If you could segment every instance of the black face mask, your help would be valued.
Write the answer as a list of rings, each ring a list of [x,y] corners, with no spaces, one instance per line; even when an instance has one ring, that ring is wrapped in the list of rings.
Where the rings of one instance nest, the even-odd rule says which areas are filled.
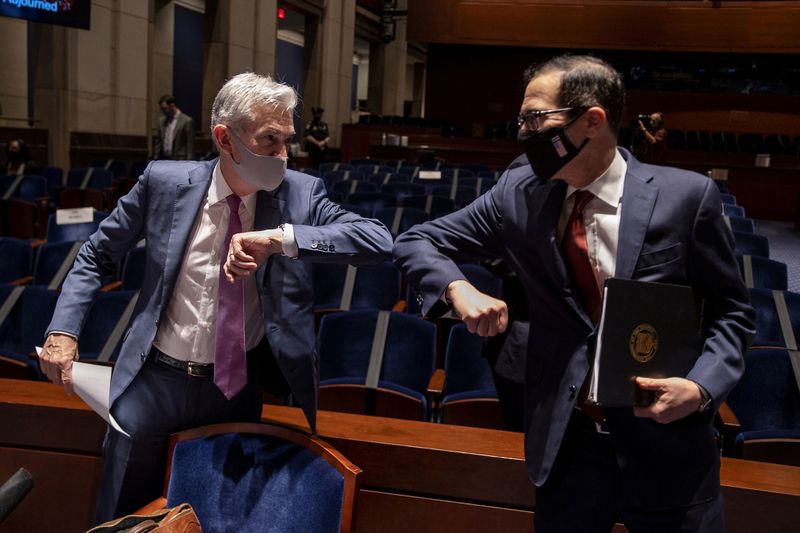
[[[167,109],[163,109],[161,110],[164,116],[168,121],[172,119],[173,117],[173,113],[171,110]]]
[[[578,117],[562,125],[546,128],[537,131],[519,130],[518,140],[522,145],[523,149],[536,176],[545,179],[549,179],[578,155],[588,142],[590,138],[586,138],[580,146],[575,146],[566,133],[566,128],[574,122]]]

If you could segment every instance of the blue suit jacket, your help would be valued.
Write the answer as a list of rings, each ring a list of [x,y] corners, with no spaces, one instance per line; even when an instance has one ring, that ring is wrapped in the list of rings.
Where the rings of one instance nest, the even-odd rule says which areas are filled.
[[[420,289],[424,313],[436,305],[449,282],[464,278],[456,266],[457,261],[495,256],[503,257],[518,275],[526,291],[530,307],[530,331],[526,373],[525,403],[526,459],[532,480],[538,485],[544,483],[552,467],[580,389],[589,370],[596,337],[595,328],[573,292],[556,237],[556,228],[566,192],[566,184],[559,180],[546,180],[534,177],[528,164],[509,170],[489,192],[461,211],[413,228],[398,238],[394,250],[397,263]],[[705,348],[688,376],[709,391],[718,406],[737,382],[743,370],[743,354],[752,335],[754,315],[734,257],[732,235],[723,222],[718,191],[711,180],[692,172],[643,164],[621,149],[627,163],[615,277],[689,285],[705,298]],[[667,425],[634,417],[631,408],[606,409],[628,501],[650,508],[669,507],[709,500],[719,489],[718,455],[711,430],[712,413],[697,413]]]
[[[143,282],[130,326],[125,334],[112,377],[110,400],[112,404],[135,378],[150,351],[163,313],[173,292],[181,263],[196,216],[206,197],[215,161],[204,162],[154,162],[149,165],[132,191],[120,200],[116,208],[82,247],[66,280],[48,331],[63,331],[79,336],[89,308],[105,274],[114,271],[120,259],[142,239],[146,239],[146,264]],[[288,170],[284,181],[274,193],[258,191],[254,230],[274,228],[281,223],[292,223],[300,255],[297,260],[274,255],[257,271],[257,283],[266,336],[279,367],[304,411],[313,432],[317,402],[318,366],[313,325],[313,291],[310,261],[360,264],[380,262],[388,258],[392,241],[388,230],[378,221],[363,218],[347,211],[327,199],[324,184],[320,179]]]

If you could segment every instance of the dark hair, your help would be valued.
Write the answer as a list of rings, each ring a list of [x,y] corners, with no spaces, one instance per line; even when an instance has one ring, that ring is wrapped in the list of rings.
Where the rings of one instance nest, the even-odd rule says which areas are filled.
[[[176,104],[177,105],[175,100],[174,97],[168,94],[166,94],[162,96],[161,97],[158,102],[160,106],[160,104],[165,103],[168,105],[172,104]]]
[[[8,159],[10,159],[11,149],[11,145],[13,142],[17,142],[19,146],[19,160],[27,163],[30,159],[30,152],[28,147],[24,140],[20,138],[16,138],[9,141],[6,146],[6,155]]]
[[[609,128],[617,135],[621,125],[625,104],[625,90],[621,75],[611,65],[596,57],[585,55],[573,55],[565,54],[551,59],[543,63],[529,67],[523,74],[526,86],[534,77],[553,72],[562,73],[557,104],[562,107],[580,107],[601,106],[606,112]]]

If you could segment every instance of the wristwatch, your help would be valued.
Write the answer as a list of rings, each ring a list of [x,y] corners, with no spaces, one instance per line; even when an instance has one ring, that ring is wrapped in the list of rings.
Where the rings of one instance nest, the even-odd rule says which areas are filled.
[[[713,404],[713,400],[708,392],[703,387],[698,384],[699,389],[701,394],[701,402],[697,410],[702,413],[706,412],[710,409]]]

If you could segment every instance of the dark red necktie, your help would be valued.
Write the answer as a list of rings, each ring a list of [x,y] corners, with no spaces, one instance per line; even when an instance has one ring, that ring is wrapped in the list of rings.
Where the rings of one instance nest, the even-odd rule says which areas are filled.
[[[578,190],[574,194],[574,205],[565,228],[562,244],[562,250],[568,266],[574,286],[584,308],[594,323],[598,322],[600,309],[601,295],[589,257],[583,212],[586,206],[595,196],[589,191]]]
[[[581,301],[585,310],[595,324],[599,321],[601,295],[589,257],[583,212],[586,206],[594,197],[590,191],[579,190],[574,193],[574,205],[566,226],[562,243],[562,250],[568,265],[575,290]],[[588,388],[588,378],[579,391],[578,402],[579,408],[597,423],[601,423],[604,418],[602,407],[586,403]]]
[[[244,305],[243,282],[239,279],[233,283],[229,283],[224,272],[224,266],[232,236],[243,231],[238,211],[241,200],[235,193],[226,198],[230,211],[229,225],[221,253],[219,254],[222,259],[220,265],[218,295],[218,309],[216,329],[214,382],[229,400],[247,384],[247,374],[245,348]]]

